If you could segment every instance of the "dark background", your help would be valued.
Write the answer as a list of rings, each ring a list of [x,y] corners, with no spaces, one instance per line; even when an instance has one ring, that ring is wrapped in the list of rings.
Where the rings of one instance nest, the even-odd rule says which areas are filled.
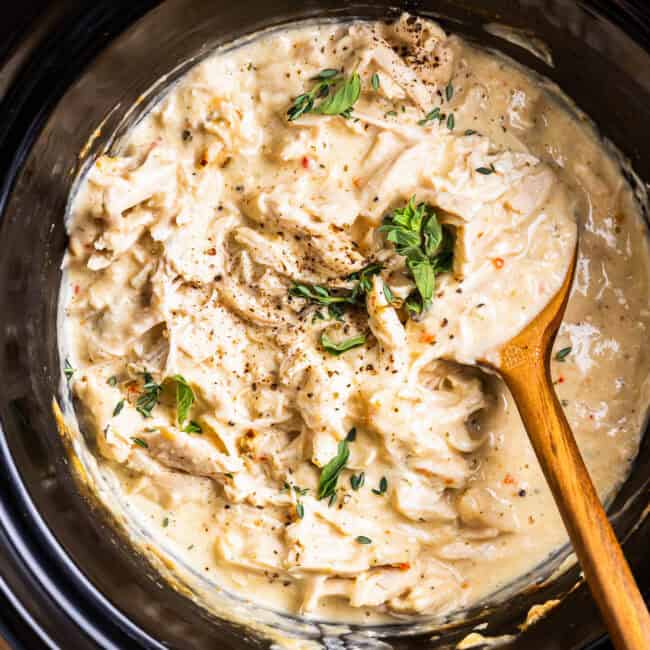
[[[4,66],[5,62],[11,58],[17,43],[23,39],[28,34],[32,33],[36,21],[46,9],[56,8],[56,13],[66,11],[70,8],[84,4],[91,4],[92,0],[5,0],[0,0],[0,66]],[[0,650],[7,648],[11,650],[39,650],[46,647],[40,639],[24,623],[11,604],[0,594]],[[0,98],[11,80],[6,76],[0,75]],[[20,65],[21,61],[15,60],[9,66],[11,73]],[[38,38],[38,34],[34,34],[33,38]],[[74,650],[74,648],[67,648],[64,650]]]
[[[20,3],[11,4],[8,0],[5,0],[0,11],[0,66],[10,56],[16,43],[28,29],[42,9],[52,3],[47,0],[24,0]],[[24,648],[36,650],[44,646],[25,627],[21,625],[18,616],[9,602],[0,593],[0,650],[4,650],[3,639],[7,641],[10,648]]]
[[[53,2],[46,0],[23,0],[19,3],[12,3],[5,0],[0,11],[0,66],[11,54],[16,44],[29,29],[42,10]],[[9,643],[9,648],[25,648],[31,650],[36,650],[43,647],[42,643],[30,633],[26,626],[22,625],[19,617],[9,602],[0,593],[0,650],[4,650],[3,638]],[[5,83],[9,80],[2,79]]]

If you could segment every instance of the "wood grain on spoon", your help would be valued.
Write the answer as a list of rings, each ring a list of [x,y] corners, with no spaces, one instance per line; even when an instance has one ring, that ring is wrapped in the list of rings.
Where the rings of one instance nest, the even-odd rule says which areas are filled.
[[[614,646],[619,650],[650,650],[650,615],[597,494],[564,414],[553,389],[550,371],[550,357],[553,343],[565,310],[574,274],[577,254],[577,248],[562,287],[542,312],[520,333],[501,348],[497,364],[486,361],[481,362],[496,369],[501,375],[511,392],[562,517],[592,593],[609,630]]]

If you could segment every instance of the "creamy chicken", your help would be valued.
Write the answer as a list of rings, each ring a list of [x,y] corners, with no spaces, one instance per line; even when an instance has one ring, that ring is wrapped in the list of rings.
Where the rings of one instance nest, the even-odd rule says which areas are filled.
[[[370,621],[392,616],[443,614],[475,603],[545,560],[567,539],[510,397],[499,380],[473,367],[531,320],[557,291],[565,275],[581,224],[580,257],[576,282],[552,366],[557,390],[602,497],[615,493],[636,454],[647,405],[648,247],[639,210],[617,164],[577,112],[549,85],[501,58],[446,35],[436,24],[407,17],[393,24],[312,25],[269,35],[197,64],[131,132],[114,154],[97,159],[72,202],[62,317],[67,369],[83,429],[98,452],[101,470],[117,483],[132,516],[192,568],[247,599],[315,617]]]

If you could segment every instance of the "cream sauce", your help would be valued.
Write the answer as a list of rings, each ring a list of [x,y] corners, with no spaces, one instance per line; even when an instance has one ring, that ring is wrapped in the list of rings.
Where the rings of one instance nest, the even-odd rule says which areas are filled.
[[[177,557],[219,585],[264,605],[317,618],[370,622],[397,616],[442,614],[477,603],[542,562],[567,541],[565,532],[510,397],[499,380],[440,360],[451,357],[467,363],[490,354],[538,313],[562,282],[580,223],[580,258],[575,286],[556,347],[572,351],[552,366],[556,387],[600,495],[610,497],[624,480],[637,450],[648,403],[648,245],[638,206],[616,163],[584,119],[547,84],[499,57],[447,36],[435,24],[404,18],[394,25],[324,25],[285,30],[197,64],[126,138],[116,156],[97,159],[72,204],[63,319],[65,345],[74,369],[71,381],[84,429],[96,443],[101,470],[117,485],[133,517]],[[434,207],[439,219],[456,233],[453,270],[439,273],[430,309],[412,319],[401,305],[416,288],[404,258],[378,230],[384,216],[413,197]],[[360,74],[361,92],[349,118],[309,113],[288,122],[292,99],[314,87],[313,75],[331,68]],[[339,295],[357,286],[348,276],[373,261],[383,266],[341,323],[323,307],[290,293],[293,284],[326,286]],[[338,480],[335,504],[318,498],[319,475],[343,445],[351,454]],[[335,357],[322,346],[323,331],[335,341],[366,334],[363,344]],[[178,374],[196,397],[180,423]],[[418,123],[437,105],[446,118]],[[342,442],[354,427],[356,439]]]

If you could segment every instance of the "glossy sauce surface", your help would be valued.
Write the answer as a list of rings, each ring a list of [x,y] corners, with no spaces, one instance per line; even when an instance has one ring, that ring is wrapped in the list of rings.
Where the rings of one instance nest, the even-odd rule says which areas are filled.
[[[132,517],[177,558],[223,587],[274,608],[319,617],[370,622],[396,616],[444,614],[479,601],[546,560],[567,538],[509,394],[497,378],[442,360],[452,358],[467,364],[491,353],[536,315],[561,284],[579,225],[580,257],[574,290],[558,341],[553,373],[557,391],[601,496],[610,496],[622,482],[637,451],[648,400],[648,239],[636,202],[618,166],[582,116],[545,83],[497,56],[474,48],[430,23],[404,18],[393,26],[364,24],[312,26],[270,35],[198,64],[130,134],[116,156],[98,159],[82,185],[72,207],[63,328],[81,424],[96,449],[102,470]],[[380,229],[386,215],[403,210],[412,196],[455,235],[453,267],[437,272],[432,302],[415,318],[404,305],[417,289],[413,271]],[[293,99],[313,88],[323,70],[337,70],[343,84],[357,72],[362,88],[349,116],[308,113],[288,121]],[[303,292],[324,286],[331,297],[359,291],[359,273],[371,263],[382,267],[369,277],[361,298],[339,315]],[[335,499],[320,498],[324,467],[349,452],[334,489]],[[323,334],[338,343],[360,336],[361,344],[337,355],[323,343]],[[179,406],[186,384],[194,397],[186,413]]]

